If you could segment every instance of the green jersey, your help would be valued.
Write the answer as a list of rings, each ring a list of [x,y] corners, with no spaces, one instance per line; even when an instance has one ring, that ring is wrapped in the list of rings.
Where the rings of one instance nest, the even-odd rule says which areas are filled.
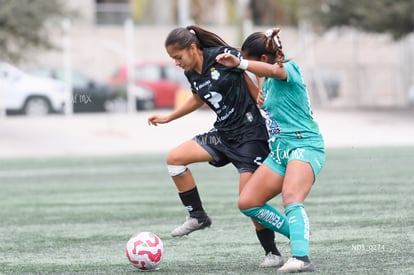
[[[306,87],[301,73],[297,64],[291,60],[283,64],[287,75],[287,80],[280,80],[273,78],[265,78],[263,84],[262,88],[265,99],[262,107],[266,114],[266,124],[268,131],[270,137],[294,137],[299,138],[306,137],[319,136],[320,134],[317,122],[313,119],[313,115]]]
[[[225,135],[243,134],[248,129],[261,125],[265,125],[264,119],[252,98],[249,92],[243,75],[244,71],[240,69],[227,67],[216,62],[216,55],[226,52],[233,54],[240,58],[240,52],[230,47],[222,46],[218,47],[207,48],[203,49],[203,58],[202,73],[200,74],[192,70],[184,72],[191,86],[192,92],[197,94],[216,114],[217,118],[214,127],[220,132]]]

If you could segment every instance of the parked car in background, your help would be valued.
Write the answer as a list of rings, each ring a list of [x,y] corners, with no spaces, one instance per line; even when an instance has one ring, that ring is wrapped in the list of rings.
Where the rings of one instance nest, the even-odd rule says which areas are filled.
[[[145,110],[150,110],[155,108],[155,99],[152,91],[145,87],[138,85],[133,86],[132,94],[134,101],[135,111]],[[116,91],[117,97],[113,102],[111,107],[114,112],[120,111],[128,111],[127,104],[127,85],[123,84],[121,85],[109,85]]]
[[[136,64],[132,73],[132,77],[135,84],[151,90],[154,95],[156,108],[174,108],[177,93],[185,87],[184,85],[188,85],[182,69],[178,68],[173,62],[169,63],[157,62],[149,62],[145,63]],[[108,82],[112,85],[126,85],[127,81],[127,66],[125,65],[117,69]]]
[[[155,99],[154,95],[151,90],[148,89],[148,88],[137,85],[135,85],[133,89],[132,93],[135,99],[135,102],[136,110],[151,110],[155,108]]]
[[[47,78],[32,76],[13,66],[7,63],[0,63],[0,99],[2,100],[2,104],[8,114],[19,113],[25,114],[31,116],[45,115],[51,113],[56,113],[63,112],[65,101],[64,85],[62,82]]]
[[[72,82],[73,96],[72,94],[73,110],[75,113],[86,112],[103,112],[107,111],[108,103],[117,97],[116,91],[110,86],[93,79],[87,75],[79,71],[73,70],[72,73]],[[37,69],[33,69],[27,72],[33,75],[55,79],[64,82],[65,76],[64,70],[60,68],[39,68]]]

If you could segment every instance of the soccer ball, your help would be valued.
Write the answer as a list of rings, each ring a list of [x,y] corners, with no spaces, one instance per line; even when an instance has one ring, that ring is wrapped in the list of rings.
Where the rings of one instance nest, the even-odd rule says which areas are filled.
[[[131,264],[140,270],[145,270],[145,271],[157,269],[162,259],[164,251],[163,243],[159,237],[155,234],[151,232],[140,232],[135,234],[131,237],[127,243],[126,248],[126,255]]]

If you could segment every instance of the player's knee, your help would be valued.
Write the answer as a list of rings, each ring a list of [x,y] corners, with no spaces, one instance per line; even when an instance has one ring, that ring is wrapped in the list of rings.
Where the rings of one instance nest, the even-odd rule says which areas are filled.
[[[179,153],[178,153],[174,150],[173,150],[168,153],[166,161],[167,167],[169,173],[172,177],[176,176],[180,176],[184,174],[188,169],[187,167],[184,163]]]
[[[167,154],[166,161],[167,165],[176,165],[177,163],[176,156],[173,151],[171,151]]]
[[[302,200],[293,192],[288,191],[284,191],[283,193],[282,191],[282,201],[284,206],[288,205],[289,204],[294,202],[298,202]]]
[[[241,211],[244,210],[248,209],[250,207],[247,207],[244,201],[240,201],[239,199],[238,204],[239,211],[240,209]]]
[[[241,195],[238,200],[238,206],[239,210],[246,210],[250,208],[255,206],[251,198],[244,196]]]
[[[167,165],[185,165],[183,158],[184,157],[182,153],[180,151],[176,150],[172,150],[167,154],[166,161]]]

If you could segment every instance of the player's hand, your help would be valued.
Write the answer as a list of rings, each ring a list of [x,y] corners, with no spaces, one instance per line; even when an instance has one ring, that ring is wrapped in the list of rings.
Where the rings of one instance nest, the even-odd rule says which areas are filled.
[[[235,67],[239,65],[240,64],[240,60],[234,55],[227,53],[223,53],[216,56],[216,61],[221,64],[228,67]]]
[[[170,120],[168,116],[154,115],[150,116],[147,121],[148,125],[152,125],[157,126],[159,124],[161,124],[168,123]]]
[[[263,91],[261,90],[259,90],[259,92],[257,96],[256,101],[257,105],[260,107],[262,106],[264,102],[264,98]]]

